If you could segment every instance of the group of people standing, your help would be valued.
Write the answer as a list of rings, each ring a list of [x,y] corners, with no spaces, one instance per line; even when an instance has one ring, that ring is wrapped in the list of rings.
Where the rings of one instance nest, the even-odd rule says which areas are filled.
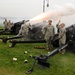
[[[8,20],[6,18],[4,22],[3,21],[4,27],[4,29],[7,30],[11,30],[12,25],[13,27],[13,22],[12,24],[11,20],[6,21]]]
[[[52,23],[52,20],[49,20],[48,23],[48,25],[44,27],[43,31],[44,37],[45,41],[46,39],[47,46],[47,50],[51,50],[53,47],[51,43],[51,39],[52,41],[55,34],[55,29]],[[57,32],[59,40],[59,45],[61,48],[64,44],[65,46],[66,40],[66,33],[65,24],[63,23],[60,24],[60,19],[56,25],[57,31]],[[22,25],[20,30],[19,31],[18,35],[17,36],[21,35],[21,33],[24,37],[25,35],[25,38],[27,38],[30,26],[27,22],[27,25],[26,23]],[[5,30],[11,30],[11,27],[13,26],[13,22],[12,24],[10,20],[8,22],[7,19],[5,19],[4,23],[3,21]],[[62,50],[62,54],[66,53],[65,52],[65,50]]]
[[[55,29],[53,25],[52,24],[52,20],[49,20],[48,23],[49,24],[45,27],[44,28],[43,32],[45,40],[46,40],[47,44],[47,50],[51,50],[53,46],[52,47],[51,40],[52,40],[54,35],[55,35]],[[65,45],[66,41],[66,33],[65,24],[63,23],[60,24],[60,19],[56,26],[59,40],[59,45],[60,47],[64,45]],[[63,49],[61,53],[64,54],[65,52],[65,48],[64,51]]]

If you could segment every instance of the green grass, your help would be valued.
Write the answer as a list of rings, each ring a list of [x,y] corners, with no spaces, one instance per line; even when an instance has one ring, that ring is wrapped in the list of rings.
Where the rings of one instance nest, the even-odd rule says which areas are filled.
[[[0,29],[3,29],[5,27],[1,26],[0,25]]]
[[[30,54],[35,55],[43,54],[47,54],[48,52],[47,50],[43,49],[34,49],[34,46],[44,46],[47,44],[18,44],[13,48],[9,48],[9,43],[10,45],[9,41],[7,44],[3,44],[0,40],[0,75],[28,75],[24,73],[26,72],[25,71],[29,70],[29,69],[31,66],[33,61],[34,61],[33,59],[29,57]],[[74,75],[75,73],[75,54],[74,54],[70,51],[66,51],[66,53],[62,55],[62,54],[59,53],[49,59],[48,61],[51,65],[50,68],[42,68],[38,67],[38,66],[39,65],[35,64],[34,70],[31,75]],[[26,64],[24,64],[24,60],[27,59],[28,61],[28,63]],[[13,57],[16,57],[17,59],[17,61],[13,61]],[[24,54],[24,51],[28,51],[28,53],[26,54]]]

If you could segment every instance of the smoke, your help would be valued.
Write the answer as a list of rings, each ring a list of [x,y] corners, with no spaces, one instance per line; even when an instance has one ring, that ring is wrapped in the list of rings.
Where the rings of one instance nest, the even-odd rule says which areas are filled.
[[[56,6],[55,9],[53,9],[47,12],[41,14],[31,19],[30,20],[30,24],[34,24],[39,23],[45,21],[49,19],[56,20],[59,18],[63,17],[64,16],[69,16],[75,14],[75,6],[72,4],[68,3],[62,6]]]

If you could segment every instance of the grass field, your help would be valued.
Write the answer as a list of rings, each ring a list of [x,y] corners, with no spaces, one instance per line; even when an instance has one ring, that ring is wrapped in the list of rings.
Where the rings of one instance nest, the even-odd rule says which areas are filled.
[[[27,75],[25,72],[31,67],[33,60],[33,59],[29,57],[30,54],[35,55],[43,54],[47,54],[48,52],[47,50],[43,49],[34,49],[34,46],[43,46],[47,45],[45,43],[43,44],[38,44],[40,43],[34,44],[18,44],[13,48],[9,48],[10,43],[8,41],[7,44],[3,44],[0,39],[0,75]],[[74,54],[70,51],[67,50],[65,54],[63,54],[63,55],[59,53],[49,59],[48,61],[51,65],[50,68],[42,68],[38,67],[37,62],[35,65],[34,70],[31,75],[75,75],[75,54]],[[24,64],[24,60],[27,59],[28,61],[28,63]],[[17,61],[13,61],[13,57],[17,58]],[[28,53],[26,54],[24,54],[24,51],[28,51]]]

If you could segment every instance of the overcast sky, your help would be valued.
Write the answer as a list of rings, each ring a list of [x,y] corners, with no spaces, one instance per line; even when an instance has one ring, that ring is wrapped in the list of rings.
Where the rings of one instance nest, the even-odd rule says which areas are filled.
[[[24,17],[30,19],[42,13],[43,11],[43,0],[0,0],[0,16],[3,17]],[[67,3],[71,3],[75,5],[75,0],[49,0],[49,7],[48,8],[46,7],[45,11],[51,10],[54,5],[62,5]],[[65,21],[65,19],[67,23],[68,22],[70,21],[70,23],[71,23],[75,21],[75,15],[73,15],[69,17],[64,19],[63,21]],[[69,20],[66,20],[67,19],[70,18]],[[47,5],[47,2],[46,3]]]

